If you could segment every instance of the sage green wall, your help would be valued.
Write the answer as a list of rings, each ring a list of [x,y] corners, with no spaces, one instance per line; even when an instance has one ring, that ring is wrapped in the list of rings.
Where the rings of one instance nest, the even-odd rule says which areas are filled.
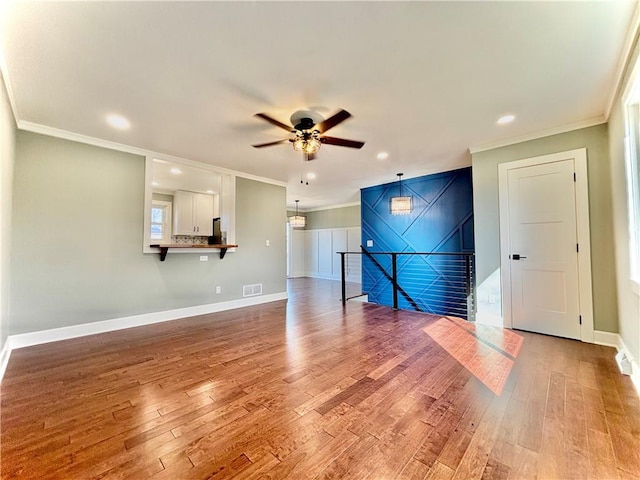
[[[633,292],[631,282],[629,240],[630,236],[628,218],[629,209],[626,174],[626,164],[624,143],[625,131],[622,98],[624,91],[628,84],[632,69],[640,55],[640,46],[636,38],[636,44],[632,51],[621,88],[614,101],[612,110],[609,120],[609,148],[611,163],[611,177],[613,197],[613,232],[616,248],[617,298],[619,317],[619,333],[637,366],[640,362],[640,296]]]
[[[27,132],[18,132],[15,167],[9,335],[160,311],[238,299],[242,297],[242,285],[262,283],[264,295],[286,292],[285,229],[285,188],[244,179],[236,179],[236,238],[239,248],[221,260],[214,254],[209,254],[209,262],[199,262],[199,254],[169,254],[165,262],[160,262],[159,254],[142,254],[144,179],[144,158],[138,156]],[[222,294],[214,294],[216,286],[221,286]],[[265,239],[270,239],[270,247],[265,246]]]
[[[15,148],[16,126],[3,79],[0,73],[0,352],[4,346],[8,332],[9,279],[10,266],[12,195],[13,173],[15,157]]]
[[[360,204],[352,206],[305,212],[304,214],[307,218],[306,229],[313,229],[336,228],[361,226]]]
[[[152,200],[161,201],[163,201],[173,203],[174,197],[173,195],[167,194],[157,193],[153,193],[152,196]]]
[[[504,147],[472,154],[477,281],[479,285],[500,267],[498,176],[498,164],[506,162],[586,147],[587,151],[591,244],[592,274],[594,306],[594,329],[611,332],[618,332],[618,320],[616,296],[616,282],[612,213],[612,202],[608,134],[607,125],[603,124]]]

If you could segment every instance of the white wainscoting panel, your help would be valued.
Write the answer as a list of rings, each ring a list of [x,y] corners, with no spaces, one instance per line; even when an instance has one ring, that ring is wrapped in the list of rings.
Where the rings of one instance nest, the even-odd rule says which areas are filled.
[[[341,267],[340,256],[335,252],[344,251],[360,252],[361,227],[343,227],[345,228],[315,229],[303,231],[304,237],[304,254],[305,276],[325,279],[340,280],[341,276]],[[347,255],[345,268],[348,282],[361,283],[361,255]],[[292,242],[292,249],[300,246]],[[297,257],[298,253],[292,253],[293,258]]]

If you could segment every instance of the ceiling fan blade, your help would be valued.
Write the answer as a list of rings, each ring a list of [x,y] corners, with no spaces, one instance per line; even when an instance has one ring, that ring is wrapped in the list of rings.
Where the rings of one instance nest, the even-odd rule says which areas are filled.
[[[289,142],[289,139],[283,139],[281,140],[253,145],[254,148],[261,148],[275,145],[287,142]]]
[[[337,113],[322,122],[315,127],[322,133],[323,133],[334,127],[345,120],[349,118],[351,114],[345,110],[342,109]]]
[[[323,136],[319,138],[321,142],[330,145],[334,145],[353,148],[361,148],[364,146],[365,142],[358,141],[339,138],[333,137]]]
[[[272,124],[290,132],[291,132],[292,128],[290,125],[287,125],[273,118],[266,114],[262,113],[258,113],[253,116],[261,118]]]

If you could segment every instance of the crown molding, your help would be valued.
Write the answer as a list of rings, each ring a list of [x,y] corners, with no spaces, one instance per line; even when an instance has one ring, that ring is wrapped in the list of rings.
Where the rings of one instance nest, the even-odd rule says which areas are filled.
[[[640,5],[635,1],[634,12],[632,17],[630,26],[627,32],[625,43],[622,50],[614,77],[613,85],[609,95],[605,110],[605,120],[608,121],[616,99],[622,88],[625,75],[628,70],[632,52],[637,40],[640,27]]]
[[[480,145],[469,147],[469,152],[472,154],[503,147],[550,136],[590,127],[606,123],[606,119],[603,114],[599,116],[578,122],[536,132]]]
[[[283,187],[287,186],[286,182],[250,174],[207,163],[191,160],[176,156],[153,151],[89,136],[26,121],[17,121],[17,125],[18,129],[26,131],[50,136],[122,152],[127,153],[185,164],[194,166],[205,165],[221,173]]]
[[[360,206],[361,202],[349,202],[351,203],[338,204],[329,206],[317,207],[313,207],[306,209],[299,209],[299,211],[306,212],[311,212],[327,210],[342,208],[344,208],[354,206]]]
[[[4,53],[0,47],[0,73],[2,77],[9,102],[13,115],[14,120],[17,126],[19,117],[18,114],[17,105],[15,101],[15,97],[8,74],[8,69],[5,58]]]
[[[88,136],[81,134],[44,125],[18,119],[17,124],[18,129],[34,133],[36,133],[95,146],[142,156],[153,156],[158,154],[139,148],[128,145]]]

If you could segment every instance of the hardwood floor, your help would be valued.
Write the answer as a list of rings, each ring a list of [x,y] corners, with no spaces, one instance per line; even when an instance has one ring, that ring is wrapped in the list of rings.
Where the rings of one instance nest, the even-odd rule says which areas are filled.
[[[619,374],[610,348],[528,333],[477,326],[453,319],[401,311],[350,301],[343,311],[337,282],[298,278],[290,283],[290,302],[281,302],[49,344],[14,351],[1,387],[1,478],[74,479],[104,478],[163,479],[233,478],[244,479],[569,479],[640,479],[640,401],[628,377]]]

